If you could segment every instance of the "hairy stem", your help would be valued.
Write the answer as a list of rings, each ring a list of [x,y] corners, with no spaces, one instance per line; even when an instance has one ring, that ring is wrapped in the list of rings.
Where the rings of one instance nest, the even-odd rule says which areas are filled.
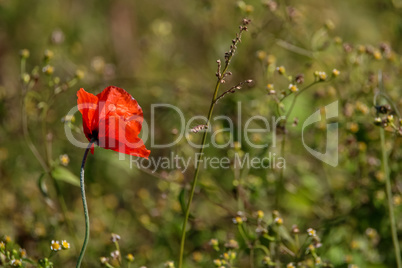
[[[85,252],[89,239],[90,228],[89,215],[88,211],[86,198],[85,194],[84,173],[85,169],[85,165],[89,150],[93,144],[94,141],[91,141],[85,151],[84,154],[81,167],[80,178],[81,193],[83,205],[85,220],[85,236],[83,244],[77,263],[76,268],[80,268],[82,260],[84,256]]]

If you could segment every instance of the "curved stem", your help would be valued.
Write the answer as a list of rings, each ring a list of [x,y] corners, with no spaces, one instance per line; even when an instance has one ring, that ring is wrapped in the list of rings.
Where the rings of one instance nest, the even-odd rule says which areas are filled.
[[[89,217],[86,199],[85,193],[84,174],[84,169],[89,150],[93,144],[94,140],[91,140],[88,146],[85,151],[82,162],[80,176],[80,180],[81,192],[83,204],[85,220],[85,236],[83,244],[77,263],[76,268],[80,268],[82,260],[89,240],[90,226],[89,221]]]

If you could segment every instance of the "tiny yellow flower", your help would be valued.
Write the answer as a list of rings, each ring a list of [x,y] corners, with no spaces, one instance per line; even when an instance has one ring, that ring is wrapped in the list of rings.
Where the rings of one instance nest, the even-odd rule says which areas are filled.
[[[326,73],[322,71],[316,71],[314,72],[314,76],[316,76],[319,81],[325,81],[327,77]]]
[[[21,258],[26,258],[27,257],[27,253],[25,249],[21,248],[19,249]]]
[[[402,204],[402,197],[400,195],[397,195],[393,196],[393,204],[396,206],[398,206]]]
[[[62,154],[64,155],[60,155],[59,158],[60,162],[63,166],[67,166],[69,164],[70,160],[67,154]]]
[[[359,142],[358,145],[359,151],[365,152],[367,149],[367,144],[363,142]]]
[[[309,236],[314,237],[316,236],[316,230],[315,230],[311,228],[310,228],[306,230],[308,231],[307,232]]]
[[[340,75],[340,71],[336,69],[333,69],[332,71],[332,75],[335,77],[339,76]]]
[[[381,60],[382,59],[382,55],[380,51],[377,50],[373,52],[373,57],[377,60]]]
[[[5,244],[2,240],[0,243],[0,251],[4,251],[5,247]]]
[[[228,260],[229,260],[229,255],[226,251],[224,254],[223,252],[223,259]]]
[[[342,39],[342,38],[338,36],[334,38],[334,42],[339,45],[340,44],[341,44],[343,40]]]
[[[363,45],[359,45],[357,49],[360,54],[362,54],[366,52],[366,47]]]
[[[220,259],[217,259],[213,260],[214,265],[218,267],[220,267],[222,265],[222,261]]]
[[[257,217],[258,219],[262,219],[264,216],[264,212],[262,210],[258,210],[257,213]]]
[[[219,243],[217,239],[214,238],[210,240],[209,243],[211,246],[218,246]]]
[[[359,129],[359,125],[358,124],[354,122],[350,122],[348,125],[348,129],[353,133],[357,133]]]
[[[276,58],[275,56],[270,54],[270,55],[267,56],[266,61],[267,65],[270,65],[275,63],[276,62]]]
[[[257,52],[257,58],[262,61],[262,60],[266,58],[267,55],[265,51],[260,50],[258,51]]]
[[[365,233],[366,233],[367,236],[372,239],[376,237],[377,235],[377,231],[375,229],[371,228],[367,228]]]
[[[357,101],[356,104],[356,110],[357,110],[364,114],[368,114],[369,112],[369,108],[363,103],[359,101]]]
[[[236,224],[242,224],[243,222],[243,221],[242,217],[238,216],[237,215],[234,219],[233,217],[233,223]]]
[[[102,264],[106,264],[108,262],[108,258],[104,257],[102,257],[101,256],[100,261]]]
[[[22,267],[22,260],[18,260],[14,259],[12,260],[11,261],[11,265],[15,267]]]
[[[45,65],[47,66],[43,67],[42,71],[46,74],[49,75],[53,74],[54,70],[54,67],[50,65]]]
[[[270,257],[268,256],[264,256],[263,260],[262,261],[263,264],[266,265],[270,265],[272,261]]]
[[[280,66],[275,69],[279,72],[278,73],[282,75],[285,74],[286,70],[284,66]]]
[[[126,258],[128,262],[133,262],[135,258],[131,253],[130,253],[126,255]]]
[[[203,256],[201,252],[197,251],[195,251],[194,253],[193,251],[192,257],[193,261],[197,262],[198,263],[202,261],[203,260]]]
[[[360,246],[358,241],[354,240],[353,240],[350,245],[352,249],[358,249]]]
[[[167,261],[164,265],[165,267],[170,268],[174,268],[175,266],[174,267],[174,262],[172,261]]]
[[[79,80],[83,79],[85,75],[85,72],[81,70],[76,70],[75,75],[75,77]]]
[[[322,262],[321,258],[319,257],[318,256],[315,260],[315,264],[321,264]]]
[[[288,263],[286,267],[287,268],[295,268],[295,265],[292,263]]]
[[[382,119],[380,117],[376,117],[374,120],[374,124],[378,126],[382,125]]]
[[[280,217],[276,217],[274,220],[274,222],[278,225],[282,225],[283,223],[283,219]]]
[[[20,52],[21,57],[25,59],[27,59],[30,55],[30,53],[28,49],[22,49]]]
[[[236,150],[240,150],[241,148],[241,143],[239,141],[235,141],[233,144],[234,149]]]
[[[11,242],[11,237],[7,235],[5,237],[5,242],[6,244],[10,242]]]
[[[52,59],[54,55],[53,51],[47,49],[47,50],[44,51],[44,59],[47,61]]]
[[[296,85],[291,84],[290,83],[289,88],[292,92],[297,92],[299,90]]]
[[[51,245],[50,247],[52,251],[58,251],[62,249],[62,248],[59,241],[55,241],[53,240],[51,241]]]
[[[62,240],[61,245],[63,250],[64,249],[65,250],[70,248],[70,244],[65,240]]]
[[[274,85],[272,84],[267,84],[266,88],[269,90],[273,90],[274,89]]]
[[[230,259],[233,260],[235,259],[237,255],[236,252],[231,252],[230,255]]]
[[[245,12],[248,13],[252,13],[254,11],[254,7],[251,5],[246,5],[245,8]]]

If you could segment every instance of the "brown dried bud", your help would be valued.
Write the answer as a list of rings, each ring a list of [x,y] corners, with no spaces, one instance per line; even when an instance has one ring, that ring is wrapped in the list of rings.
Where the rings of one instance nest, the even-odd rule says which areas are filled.
[[[252,21],[249,19],[243,19],[242,22],[243,25],[247,25]]]
[[[377,111],[377,113],[384,114],[386,114],[390,112],[391,110],[391,109],[390,105],[386,104],[387,105],[379,105],[375,106],[375,107]]]
[[[298,74],[295,78],[296,83],[301,84],[305,83],[304,82],[304,74]]]
[[[347,43],[344,43],[343,46],[344,51],[348,53],[352,52],[353,48],[351,44]]]

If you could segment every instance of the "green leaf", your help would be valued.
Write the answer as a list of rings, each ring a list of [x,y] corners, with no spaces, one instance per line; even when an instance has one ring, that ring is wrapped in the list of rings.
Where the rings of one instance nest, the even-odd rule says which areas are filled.
[[[52,172],[52,176],[57,180],[63,181],[72,185],[80,187],[80,183],[79,178],[70,171],[63,167],[59,166],[55,168],[54,168]]]

